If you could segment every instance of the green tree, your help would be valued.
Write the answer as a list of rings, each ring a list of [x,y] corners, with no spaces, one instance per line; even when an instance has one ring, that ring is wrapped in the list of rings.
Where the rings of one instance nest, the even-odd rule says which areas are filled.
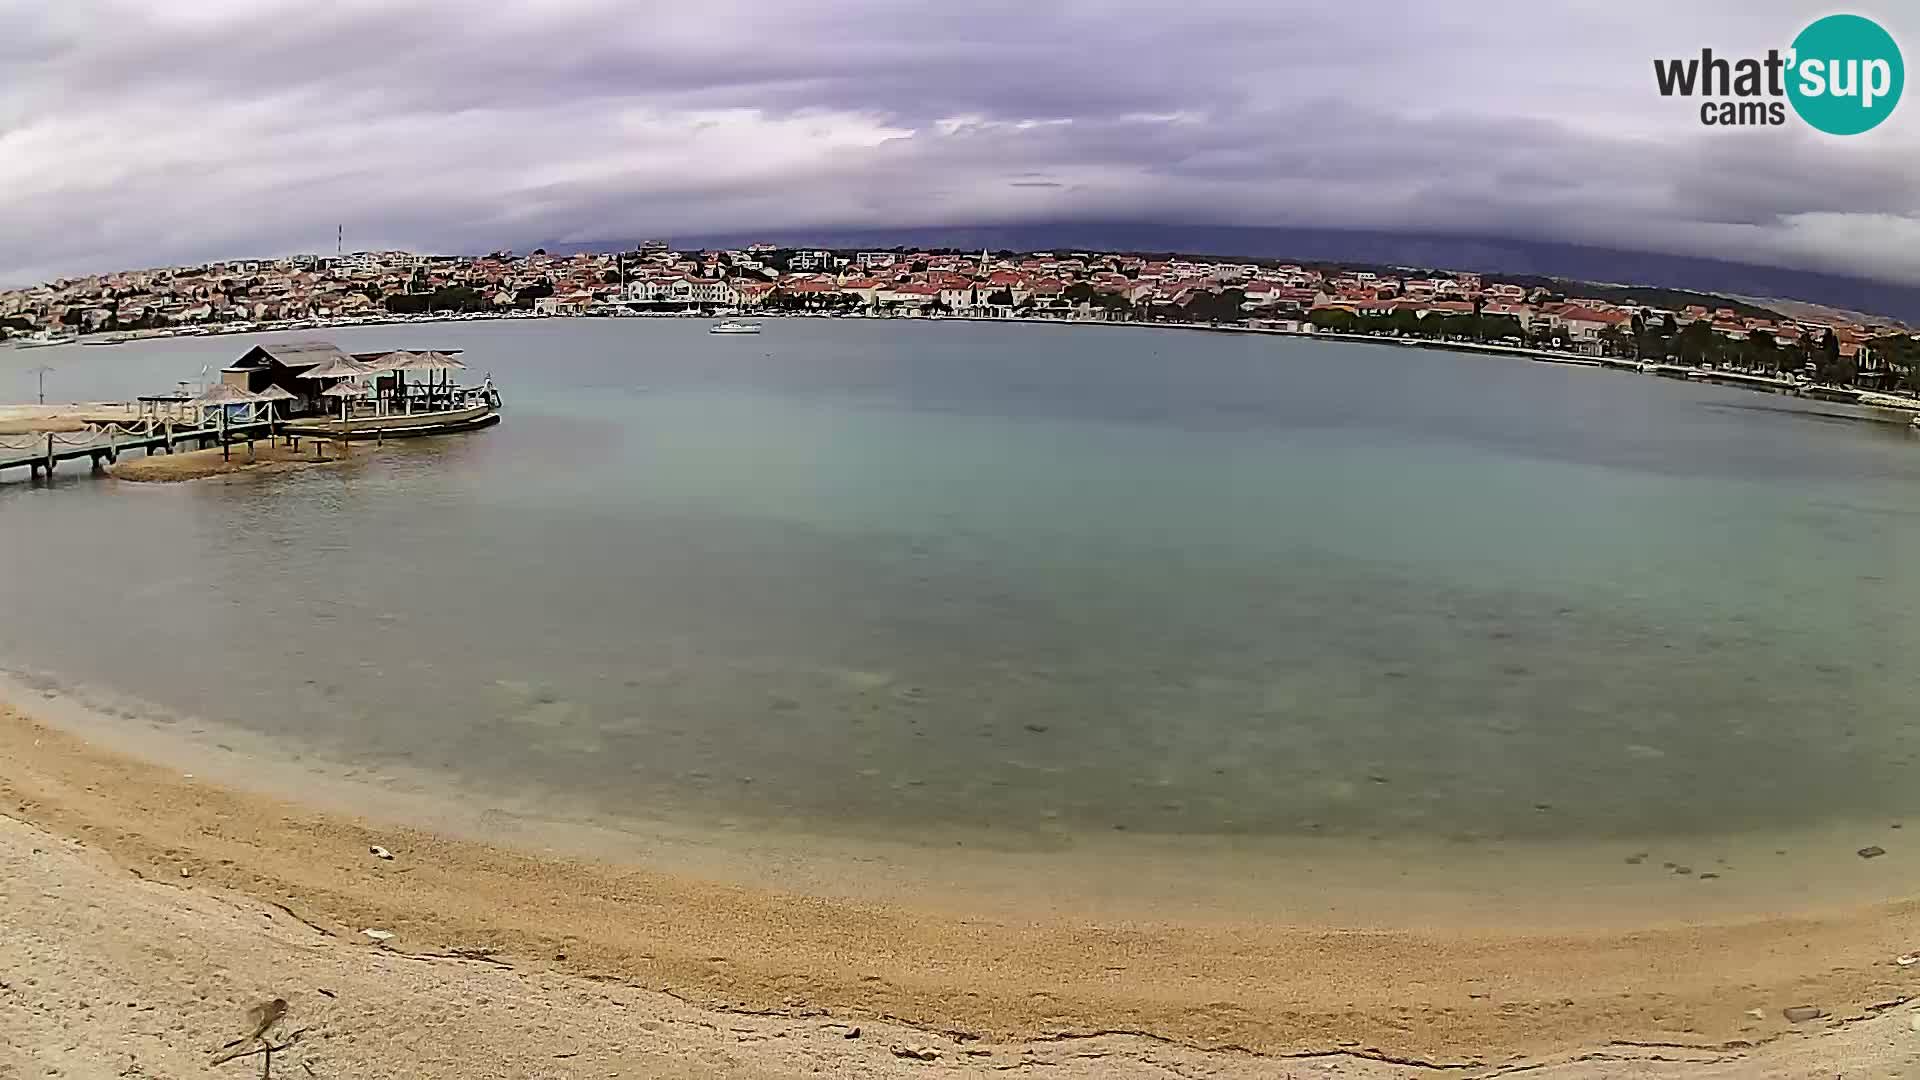
[[[1829,330],[1825,335],[1815,359],[1816,369],[1815,378],[1822,383],[1839,386],[1851,385],[1856,373],[1853,359],[1840,356],[1839,343],[1836,334]]]
[[[385,296],[383,302],[389,312],[404,314],[483,311],[491,309],[491,304],[482,294],[466,286],[446,286],[429,293],[398,293]]]
[[[1492,316],[1482,315],[1477,319],[1476,339],[1483,341],[1498,341],[1509,338],[1516,339],[1524,339],[1525,332],[1517,317],[1512,315],[1500,315]]]
[[[1672,345],[1673,352],[1683,364],[1697,365],[1710,362],[1715,352],[1715,337],[1710,323],[1703,320],[1697,320],[1687,324],[1674,338]]]
[[[1242,307],[1245,301],[1244,290],[1237,288],[1226,288],[1216,293],[1204,290],[1198,291],[1191,297],[1183,309],[1182,316],[1187,321],[1217,324],[1243,322],[1246,315]]]

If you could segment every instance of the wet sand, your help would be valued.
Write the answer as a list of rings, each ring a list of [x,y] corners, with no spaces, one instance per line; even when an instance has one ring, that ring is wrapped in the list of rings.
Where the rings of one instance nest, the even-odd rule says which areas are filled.
[[[363,463],[374,454],[373,448],[303,439],[298,450],[269,440],[257,441],[250,450],[245,444],[236,444],[225,453],[218,447],[146,456],[130,456],[112,466],[108,472],[117,479],[135,482],[179,482],[229,474],[253,472],[269,474],[311,468]],[[316,442],[324,448],[324,458],[316,455]]]
[[[1179,861],[1131,896],[1108,879],[1073,872],[1096,861],[1081,853],[1056,856],[1064,873],[1033,882],[1033,860],[1006,867],[1003,855],[821,849],[786,862],[682,834],[630,837],[623,858],[590,857],[554,838],[593,829],[522,819],[483,800],[459,810],[400,775],[372,779],[158,730],[131,743],[0,708],[0,813],[67,838],[143,879],[205,895],[251,897],[323,930],[329,964],[368,926],[393,931],[393,948],[425,955],[479,947],[573,995],[604,986],[630,995],[667,994],[677,1007],[766,1013],[792,1023],[888,1021],[940,1041],[953,1065],[964,1046],[1056,1048],[1102,1032],[1127,1036],[1115,1059],[1162,1051],[1205,1055],[1211,1071],[1273,1076],[1274,1057],[1460,1067],[1565,1062],[1595,1054],[1719,1060],[1777,1053],[1809,1031],[1861,1032],[1855,1021],[1893,1010],[1920,977],[1892,960],[1920,941],[1920,902],[1818,903],[1791,915],[1710,917],[1656,889],[1634,919],[1581,919],[1581,872],[1471,904],[1443,887],[1410,882],[1397,919],[1365,922],[1343,903],[1308,911],[1298,898],[1320,890],[1276,888],[1265,910],[1153,903],[1183,888]],[[1897,852],[1858,864],[1910,882],[1910,867]],[[147,910],[158,941],[187,912],[159,904]],[[1781,1010],[1809,1003],[1827,1018],[1793,1025]],[[445,829],[410,828],[430,805],[443,805]],[[207,970],[197,984],[225,992],[227,977]],[[367,854],[374,843],[393,851],[391,862]],[[267,793],[301,791],[299,805]],[[357,814],[338,812],[353,791]]]

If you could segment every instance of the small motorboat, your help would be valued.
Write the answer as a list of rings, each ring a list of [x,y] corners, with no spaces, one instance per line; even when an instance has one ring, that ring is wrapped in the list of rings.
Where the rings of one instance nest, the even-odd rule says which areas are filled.
[[[728,319],[715,324],[710,327],[708,332],[712,334],[757,334],[761,332],[761,328],[759,324]]]

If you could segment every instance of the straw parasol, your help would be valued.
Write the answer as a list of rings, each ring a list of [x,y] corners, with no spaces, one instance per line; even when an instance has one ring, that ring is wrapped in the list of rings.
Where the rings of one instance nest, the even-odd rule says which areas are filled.
[[[374,369],[368,365],[345,356],[336,356],[304,372],[299,373],[296,377],[307,379],[328,379],[351,378],[374,373]]]
[[[467,365],[450,355],[436,350],[431,350],[414,354],[406,361],[402,370],[423,371],[428,372],[429,394],[433,383],[433,372],[447,372],[466,369]],[[447,375],[443,380],[443,385],[451,378]]]
[[[273,407],[274,403],[282,401],[296,400],[298,396],[277,385],[269,385],[266,389],[256,394],[258,400],[268,405],[268,420],[276,420]]]
[[[322,391],[322,396],[335,397],[340,398],[342,407],[341,418],[342,422],[347,421],[349,399],[360,396],[364,396],[368,391],[368,387],[350,380],[340,382],[334,386]]]
[[[403,350],[399,350],[384,355],[375,360],[364,363],[370,372],[381,373],[410,369],[412,360],[417,354]]]
[[[257,395],[241,387],[223,383],[216,383],[193,400],[193,404],[204,408],[211,407],[218,410],[218,418],[223,430],[228,417],[228,408],[233,405],[255,405],[261,400]]]
[[[254,403],[262,400],[259,396],[243,388],[224,383],[219,383],[210,387],[195,399],[196,403],[208,405],[221,405]]]
[[[463,370],[468,367],[465,363],[446,353],[434,350],[430,350],[426,352],[415,354],[415,359],[411,362],[410,370]]]

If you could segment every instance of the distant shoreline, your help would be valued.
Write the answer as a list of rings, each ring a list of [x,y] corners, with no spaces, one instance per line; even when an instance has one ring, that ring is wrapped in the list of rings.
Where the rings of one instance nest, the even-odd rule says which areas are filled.
[[[872,322],[994,324],[1151,329],[1259,336],[1301,341],[1329,341],[1413,349],[1428,349],[1530,360],[1537,363],[1627,371],[1823,401],[1862,410],[1858,413],[1826,413],[1834,418],[1903,426],[1920,426],[1920,399],[1848,388],[1806,385],[1783,378],[1658,362],[1490,343],[1328,332],[1302,332],[1263,327],[1198,323],[1054,318],[1037,316],[885,316],[862,314],[836,315],[813,312],[773,312],[733,316],[737,318],[784,321],[795,319]],[[619,321],[630,319],[682,319],[709,321],[719,317],[686,312],[652,312],[631,314],[537,315],[522,313],[468,313],[443,316],[345,320],[309,326],[286,325],[238,329],[218,328],[189,334],[141,335],[111,343],[83,338],[51,345],[25,346],[14,344],[14,349],[161,342],[186,338],[271,335],[377,326],[425,325],[464,322],[507,322],[588,319]]]

